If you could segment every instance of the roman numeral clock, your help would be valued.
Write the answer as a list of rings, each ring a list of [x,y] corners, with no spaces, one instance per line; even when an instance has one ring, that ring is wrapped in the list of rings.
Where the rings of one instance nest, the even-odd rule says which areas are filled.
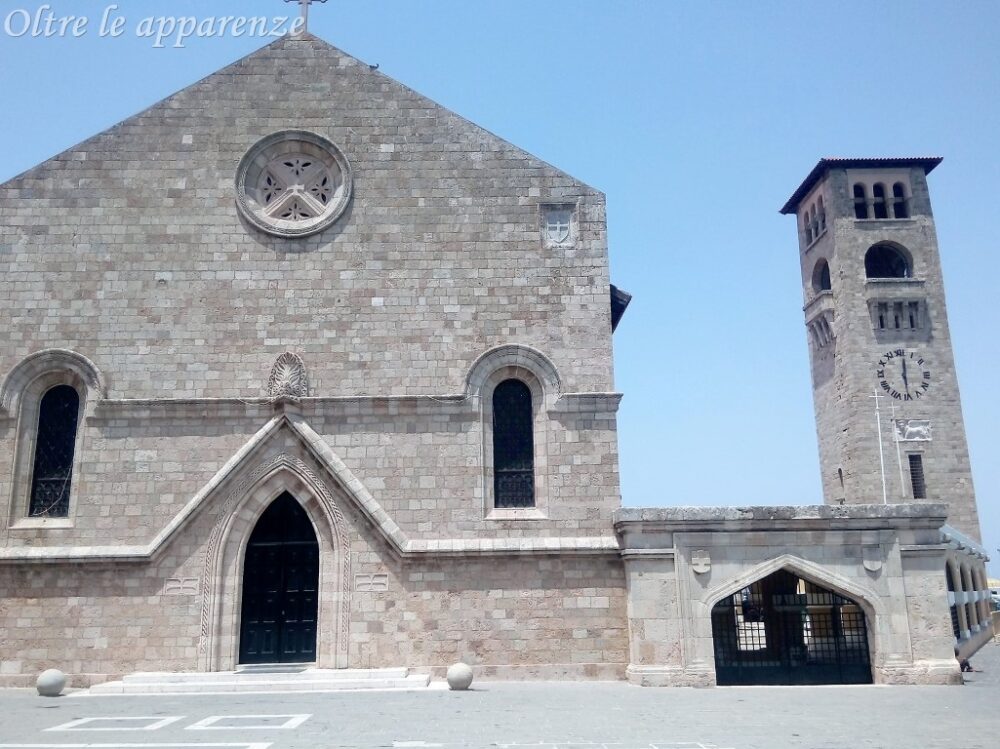
[[[878,361],[875,374],[880,388],[885,394],[898,401],[913,401],[926,397],[930,389],[931,379],[930,363],[916,351],[900,348],[884,353]]]

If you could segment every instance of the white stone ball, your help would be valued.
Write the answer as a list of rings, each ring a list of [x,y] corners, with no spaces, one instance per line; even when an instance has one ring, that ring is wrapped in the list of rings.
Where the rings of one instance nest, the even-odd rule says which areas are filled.
[[[65,674],[61,671],[57,669],[49,669],[40,674],[36,682],[36,687],[39,695],[46,697],[55,697],[60,696],[66,685],[67,679]]]
[[[446,678],[450,689],[459,691],[468,689],[472,683],[473,679],[473,673],[471,667],[462,662],[451,665],[448,669]]]

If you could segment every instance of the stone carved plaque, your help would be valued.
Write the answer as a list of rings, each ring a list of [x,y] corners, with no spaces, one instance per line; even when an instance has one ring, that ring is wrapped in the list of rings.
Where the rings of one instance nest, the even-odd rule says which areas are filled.
[[[197,595],[199,587],[199,578],[168,578],[165,583],[162,592],[163,595],[175,596],[188,595]]]
[[[711,570],[711,559],[708,550],[695,550],[691,556],[691,566],[696,574],[705,574]]]
[[[307,396],[308,387],[306,371],[301,357],[291,352],[285,352],[279,356],[272,368],[267,387],[269,397],[274,398],[285,397],[297,399]]]
[[[865,546],[863,549],[863,567],[870,572],[878,572],[883,566],[881,547],[876,545],[874,546]]]
[[[931,422],[928,420],[920,420],[913,419],[909,420],[895,420],[896,439],[899,441],[931,441]]]
[[[384,573],[369,574],[361,573],[355,574],[355,590],[361,592],[388,592],[388,575]]]

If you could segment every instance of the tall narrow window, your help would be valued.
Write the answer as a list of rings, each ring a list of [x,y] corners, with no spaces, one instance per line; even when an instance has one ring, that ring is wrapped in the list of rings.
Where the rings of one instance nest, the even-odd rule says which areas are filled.
[[[818,215],[819,231],[822,233],[826,228],[826,217],[824,203],[821,195],[818,200]]]
[[[531,391],[525,383],[515,379],[508,379],[496,386],[493,395],[494,496],[495,508],[513,508],[534,507],[534,450],[532,400]]]
[[[877,325],[878,329],[883,330],[887,327],[888,309],[888,303],[877,303]]]
[[[855,215],[857,219],[866,219],[869,217],[867,199],[865,186],[861,183],[856,183],[853,188]]]
[[[908,302],[907,306],[908,310],[909,327],[912,329],[918,329],[920,326],[920,306],[919,302]]]
[[[906,202],[905,189],[902,183],[898,182],[893,185],[893,212],[894,218],[901,219],[908,218],[908,210]]]
[[[64,517],[68,516],[73,463],[79,412],[79,395],[72,386],[60,385],[49,389],[41,399],[35,445],[31,491],[28,514],[32,517]]]
[[[873,201],[874,217],[877,219],[884,219],[888,218],[888,209],[886,201],[886,194],[884,185],[878,183],[873,186]]]
[[[912,491],[914,499],[926,499],[926,487],[922,462],[922,456],[918,454],[911,454],[908,457]]]

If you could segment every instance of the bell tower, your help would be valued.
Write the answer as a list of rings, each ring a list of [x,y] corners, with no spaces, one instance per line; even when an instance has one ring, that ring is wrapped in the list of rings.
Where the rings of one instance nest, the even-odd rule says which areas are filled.
[[[978,540],[980,532],[950,336],[935,227],[926,177],[942,160],[938,158],[822,158],[780,211],[797,217],[805,315],[824,496],[827,504],[932,501],[949,503],[949,524]]]

